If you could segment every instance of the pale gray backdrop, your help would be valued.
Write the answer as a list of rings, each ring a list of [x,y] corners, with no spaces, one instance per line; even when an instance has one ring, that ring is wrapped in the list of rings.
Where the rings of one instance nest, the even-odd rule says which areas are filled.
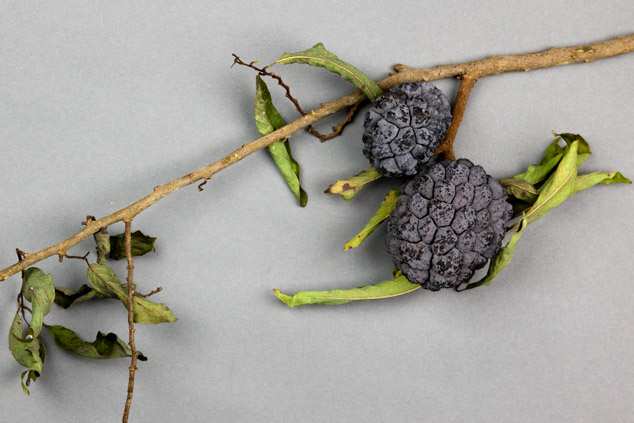
[[[167,197],[134,220],[134,227],[157,237],[157,253],[137,259],[136,281],[143,292],[160,285],[165,290],[153,299],[169,304],[180,321],[153,327],[137,327],[137,346],[150,360],[140,364],[132,410],[132,422],[632,422],[634,412],[634,288],[632,284],[633,186],[602,185],[569,200],[526,230],[512,262],[492,286],[461,294],[420,292],[395,299],[330,307],[287,308],[271,294],[274,287],[293,294],[297,290],[353,287],[389,279],[392,264],[383,247],[384,228],[357,249],[343,253],[343,246],[371,217],[391,183],[380,181],[350,202],[321,194],[330,183],[366,168],[360,137],[362,119],[359,115],[340,137],[325,144],[302,132],[291,140],[309,199],[306,209],[299,208],[266,152],[260,152],[216,176],[201,194],[193,186]],[[105,216],[148,194],[152,188],[214,161],[258,135],[252,117],[255,73],[232,65],[231,53],[266,64],[284,53],[306,49],[318,41],[377,80],[386,76],[396,62],[421,67],[598,41],[634,31],[632,1],[616,1],[453,1],[436,2],[405,1],[131,2],[0,2],[0,268],[14,263],[16,247],[33,252],[74,234],[87,215]],[[456,154],[481,164],[495,177],[512,176],[537,160],[552,138],[551,130],[579,132],[590,141],[594,154],[583,167],[588,171],[618,170],[634,178],[634,54],[592,63],[484,78],[476,86],[456,142]],[[59,351],[45,334],[48,352],[43,374],[26,397],[19,386],[20,367],[12,360],[3,334],[0,352],[0,421],[119,422],[125,397],[128,359],[92,363]],[[52,310],[46,322],[66,325],[91,341],[98,330],[115,332],[127,339],[126,314],[121,304],[111,301]],[[297,65],[277,68],[307,110],[353,91],[347,82],[324,70]],[[59,263],[53,258],[39,264],[60,286],[78,287],[85,282],[85,266],[79,262]],[[7,334],[14,313],[19,276],[0,284],[0,333]],[[288,122],[297,116],[275,84],[270,84],[276,104]],[[453,99],[458,83],[443,80],[437,84]],[[94,249],[88,240],[70,251],[78,255]],[[115,269],[124,277],[124,263],[115,263]]]

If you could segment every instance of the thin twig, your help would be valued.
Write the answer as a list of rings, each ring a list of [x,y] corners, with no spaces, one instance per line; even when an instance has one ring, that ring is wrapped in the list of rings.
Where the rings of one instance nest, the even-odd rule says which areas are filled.
[[[64,254],[67,250],[101,229],[121,221],[129,220],[161,199],[181,188],[210,177],[216,173],[279,140],[287,138],[310,125],[326,117],[346,108],[362,102],[365,98],[363,93],[357,92],[328,103],[324,104],[317,110],[290,123],[285,126],[242,146],[220,160],[168,183],[155,187],[153,192],[125,208],[98,220],[86,221],[86,227],[69,238],[35,253],[26,255],[23,260],[0,271],[0,282],[41,260],[54,255]],[[615,56],[634,51],[634,34],[599,43],[563,48],[553,48],[541,52],[517,55],[495,56],[479,61],[438,66],[430,69],[415,69],[403,66],[401,71],[377,83],[383,90],[409,81],[414,82],[451,78],[467,74],[476,79],[505,72],[526,71],[572,63],[583,63]]]
[[[202,192],[203,190],[203,186],[206,185],[209,180],[209,179],[205,178],[207,179],[202,180],[204,181],[200,183],[197,188],[199,192]]]
[[[126,301],[128,312],[129,342],[131,353],[131,360],[129,368],[129,374],[127,396],[125,404],[122,422],[127,423],[128,421],[134,388],[135,376],[137,360],[137,352],[135,344],[135,331],[134,322],[133,299],[135,292],[135,287],[133,283],[133,277],[134,265],[131,250],[131,220],[125,220],[125,246],[127,262],[127,283],[128,291]]]
[[[161,287],[157,287],[157,288],[153,290],[147,294],[142,294],[138,292],[134,292],[134,294],[135,296],[143,298],[147,298],[158,293],[162,291],[163,288]]]
[[[82,260],[86,262],[88,262],[87,258],[90,253],[91,252],[87,252],[84,256],[77,256],[65,254],[60,257],[62,258],[73,259],[77,259]]]
[[[297,99],[291,94],[290,90],[290,86],[283,82],[282,78],[278,75],[263,68],[258,67],[253,64],[258,62],[253,62],[247,63],[241,60],[236,54],[231,54],[234,58],[234,64],[238,64],[253,69],[263,76],[268,76],[277,80],[278,84],[285,90],[285,96],[292,102],[299,113],[303,115],[307,114],[302,108],[299,103]]]
[[[357,110],[361,103],[357,103],[350,107],[347,114],[345,118],[340,121],[336,126],[332,127],[332,132],[329,134],[324,134],[326,135],[319,134],[318,138],[319,138],[321,142],[324,142],[331,139],[336,137],[341,134],[344,128],[347,124],[351,122]]]
[[[456,160],[453,148],[453,144],[463,117],[471,92],[477,80],[467,75],[463,76],[455,99],[453,111],[453,119],[445,138],[434,153],[439,155],[449,160]]]
[[[256,70],[261,76],[268,76],[276,80],[281,87],[285,90],[285,95],[294,105],[297,111],[303,116],[307,115],[307,114],[300,105],[297,99],[290,93],[290,86],[283,82],[282,78],[278,75],[263,68],[255,66],[254,62],[247,63],[241,60],[236,54],[232,54],[234,58],[234,64],[241,65]],[[343,129],[352,119],[358,107],[359,103],[357,103],[350,108],[347,115],[340,123],[333,127],[333,132],[329,134],[323,134],[318,131],[311,125],[307,126],[306,129],[310,134],[316,137],[323,142],[334,138],[342,133]]]

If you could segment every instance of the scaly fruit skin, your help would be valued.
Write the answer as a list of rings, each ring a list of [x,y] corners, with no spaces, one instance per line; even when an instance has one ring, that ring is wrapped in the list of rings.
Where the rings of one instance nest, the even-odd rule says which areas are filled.
[[[456,287],[470,279],[476,270],[482,268],[499,250],[505,234],[507,221],[512,217],[512,206],[506,201],[507,193],[497,180],[486,174],[483,168],[466,159],[454,161],[443,161],[423,170],[413,179],[405,183],[395,209],[387,220],[386,250],[392,255],[394,263],[412,283],[418,283],[424,288],[434,291],[444,288]]]
[[[386,176],[411,176],[417,174],[424,164],[427,163],[444,137],[452,120],[450,104],[444,93],[430,83],[422,82],[420,83],[406,83],[389,89],[379,98],[365,116],[363,138],[364,147],[363,152],[377,171]]]

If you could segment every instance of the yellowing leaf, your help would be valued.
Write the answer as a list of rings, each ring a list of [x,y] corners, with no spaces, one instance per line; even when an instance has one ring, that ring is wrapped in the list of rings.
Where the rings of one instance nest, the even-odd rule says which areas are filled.
[[[344,200],[349,201],[367,184],[375,180],[379,179],[382,175],[376,171],[372,166],[367,170],[363,171],[356,175],[345,180],[338,180],[333,184],[324,192],[326,195],[335,194],[341,195]]]
[[[579,192],[587,189],[597,184],[624,183],[629,184],[633,183],[619,172],[611,172],[607,173],[603,172],[596,172],[594,173],[586,174],[578,176],[575,181],[572,194],[573,195]]]
[[[334,305],[346,303],[354,301],[359,301],[389,298],[409,293],[420,288],[420,284],[413,284],[408,281],[406,277],[401,275],[392,280],[384,281],[374,285],[348,289],[340,289],[325,291],[301,291],[291,296],[284,294],[279,290],[275,289],[274,294],[290,308],[309,304]]]
[[[395,208],[400,194],[400,189],[390,190],[380,205],[379,209],[362,230],[353,238],[345,244],[344,251],[357,247],[388,217]]]
[[[575,141],[570,145],[568,150],[561,160],[556,170],[543,185],[540,190],[540,194],[536,201],[525,213],[527,223],[533,222],[545,215],[549,211],[561,203],[572,194],[577,173],[577,153],[578,141]]]

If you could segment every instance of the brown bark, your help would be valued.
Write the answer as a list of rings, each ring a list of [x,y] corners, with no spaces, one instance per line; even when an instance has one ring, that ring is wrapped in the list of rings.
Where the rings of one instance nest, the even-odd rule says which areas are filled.
[[[216,173],[276,141],[289,137],[312,124],[342,109],[356,105],[366,98],[360,91],[331,102],[324,104],[318,109],[267,135],[248,143],[221,159],[211,164],[163,185],[155,187],[153,192],[125,208],[98,220],[90,220],[86,222],[86,227],[67,239],[35,253],[25,254],[23,260],[0,271],[0,282],[9,277],[46,258],[56,255],[63,257],[67,250],[103,228],[121,221],[130,221],[138,214],[166,196],[179,189],[199,181],[208,180]],[[443,65],[428,69],[416,69],[401,65],[394,66],[397,73],[377,82],[383,90],[410,81],[428,81],[446,78],[469,76],[474,79],[507,72],[526,71],[574,63],[585,63],[634,51],[634,34],[602,42],[562,48],[553,47],[545,51],[532,53],[491,57],[483,60],[462,63]]]

